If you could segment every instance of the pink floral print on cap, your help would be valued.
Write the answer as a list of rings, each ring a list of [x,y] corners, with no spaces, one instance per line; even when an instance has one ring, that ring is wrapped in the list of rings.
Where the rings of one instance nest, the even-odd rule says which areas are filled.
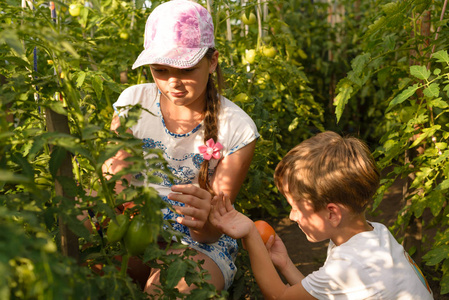
[[[189,68],[195,66],[204,56],[208,49],[214,47],[214,27],[211,15],[204,7],[199,4],[189,0],[172,0],[156,7],[148,18],[145,29],[144,44],[145,50],[139,55],[132,68],[134,69],[140,66],[150,64],[159,64],[171,66],[177,68]]]

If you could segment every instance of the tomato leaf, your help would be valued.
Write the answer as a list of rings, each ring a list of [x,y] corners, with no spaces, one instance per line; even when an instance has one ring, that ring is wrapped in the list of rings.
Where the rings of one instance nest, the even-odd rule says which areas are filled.
[[[430,97],[428,98],[433,98],[438,97],[440,91],[439,86],[437,83],[432,83],[423,91],[425,96]]]
[[[335,96],[334,105],[336,106],[336,110],[337,122],[338,123],[342,115],[345,106],[350,98],[353,91],[353,88],[350,83],[349,80],[345,82],[338,88],[338,93],[336,97]]]
[[[449,257],[449,245],[441,245],[431,250],[422,257],[427,261],[427,265],[431,265],[431,266],[435,265],[439,263],[444,259],[448,259]]]
[[[441,50],[437,52],[433,54],[432,53],[432,58],[436,58],[437,60],[437,62],[445,63],[449,63],[449,56],[447,50]]]
[[[410,67],[410,71],[411,75],[412,75],[419,79],[426,80],[430,77],[431,73],[430,70],[427,69],[426,66],[416,65]]]
[[[415,147],[416,146],[422,142],[420,141],[422,141],[429,136],[432,136],[435,132],[435,131],[440,129],[442,127],[439,125],[435,125],[429,128],[424,128],[417,138],[410,147],[411,148]]]
[[[166,283],[167,287],[172,288],[176,286],[180,280],[184,277],[187,270],[187,265],[183,260],[179,259],[180,260],[175,260],[169,267],[167,271],[167,279]]]
[[[403,102],[415,94],[415,93],[419,88],[418,84],[414,84],[413,86],[409,86],[406,90],[403,91],[392,100],[386,110],[386,112],[388,112],[395,106]]]

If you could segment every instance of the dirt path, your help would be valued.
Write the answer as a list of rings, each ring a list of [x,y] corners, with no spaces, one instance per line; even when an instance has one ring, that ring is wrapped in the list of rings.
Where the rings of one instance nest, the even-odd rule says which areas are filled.
[[[309,274],[318,269],[322,266],[325,260],[328,243],[327,241],[318,243],[310,243],[298,226],[287,218],[273,219],[269,222],[274,228],[286,245],[288,252],[292,260],[301,272],[305,275]],[[397,215],[402,206],[402,192],[403,180],[397,180],[385,195],[381,203],[374,213],[367,214],[367,219],[371,221],[379,222],[389,226],[393,225]],[[427,276],[435,297],[435,299],[449,299],[449,295],[439,295],[439,284]]]

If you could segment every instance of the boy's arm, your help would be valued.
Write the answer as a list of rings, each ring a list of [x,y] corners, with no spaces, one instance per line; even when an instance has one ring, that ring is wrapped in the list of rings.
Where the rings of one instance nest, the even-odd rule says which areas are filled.
[[[231,237],[243,239],[251,261],[251,267],[258,285],[263,293],[265,299],[315,299],[304,288],[300,282],[304,277],[299,271],[293,272],[290,265],[286,270],[286,275],[290,277],[295,275],[300,277],[291,280],[298,283],[292,286],[288,286],[283,283],[276,270],[272,262],[269,254],[252,220],[235,210],[227,197],[222,200],[215,197],[213,203],[213,207],[210,217],[211,223]]]
[[[302,273],[298,270],[288,255],[285,245],[279,236],[280,235],[276,235],[270,238],[265,245],[272,261],[277,270],[281,273],[290,285],[294,285],[301,282],[304,277]]]

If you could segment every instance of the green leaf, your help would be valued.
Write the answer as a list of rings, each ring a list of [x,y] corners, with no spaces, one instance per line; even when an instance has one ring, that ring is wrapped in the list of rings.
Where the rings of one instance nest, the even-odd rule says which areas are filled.
[[[30,182],[30,178],[29,178],[25,176],[16,174],[10,171],[4,169],[0,169],[0,182],[6,182],[21,183],[25,183]]]
[[[435,189],[435,191],[441,191],[449,189],[449,179],[447,179],[443,181],[439,184],[438,185]]]
[[[86,77],[86,73],[84,71],[80,71],[78,74],[78,76],[76,80],[76,87],[79,88],[81,87],[84,82],[84,81]]]
[[[34,171],[33,166],[29,163],[27,159],[22,156],[21,154],[17,153],[13,153],[11,156],[11,158],[15,163],[19,165],[22,170],[22,173],[26,176],[32,178],[34,178]]]
[[[103,79],[99,76],[94,76],[92,80],[92,85],[95,91],[96,95],[98,99],[98,101],[101,97],[103,90]]]
[[[187,270],[187,265],[183,260],[179,259],[177,259],[171,264],[170,265],[167,271],[167,277],[166,286],[169,288],[174,288],[183,277],[184,277]]]
[[[353,91],[353,88],[350,83],[346,82],[345,81],[339,89],[338,88],[338,93],[336,97],[335,96],[334,105],[336,106],[336,110],[337,122],[338,123],[342,115],[345,106],[350,98]]]
[[[87,140],[96,138],[98,133],[102,130],[101,129],[99,126],[88,124],[90,125],[88,125],[82,129],[81,134],[83,140]]]
[[[69,53],[70,54],[76,59],[79,59],[80,56],[79,55],[76,51],[71,44],[66,41],[62,41],[60,42],[61,44]]]
[[[447,50],[441,50],[437,52],[433,54],[432,53],[432,58],[436,58],[437,60],[437,62],[448,63],[449,63],[449,56]]]
[[[60,101],[48,101],[47,104],[48,105],[50,109],[59,114],[67,116],[67,111],[64,107],[62,102]]]
[[[430,98],[434,98],[439,96],[440,88],[439,90],[439,85],[437,83],[433,83],[428,86],[428,87],[424,89],[424,95]]]
[[[410,71],[411,75],[412,75],[419,79],[426,80],[430,77],[431,73],[430,70],[426,70],[428,69],[424,66],[415,65],[410,67]]]
[[[445,197],[441,191],[434,189],[436,190],[432,191],[428,198],[428,202],[427,206],[431,208],[430,209],[433,215],[436,216],[440,213],[446,200]]]
[[[427,262],[426,264],[431,266],[435,265],[439,263],[444,259],[448,259],[449,257],[449,245],[442,245],[433,249],[426,253],[423,257]]]
[[[429,128],[425,128],[421,131],[423,132],[419,134],[417,138],[410,147],[410,149],[416,146],[422,142],[420,141],[422,141],[429,136],[433,135],[435,132],[435,131],[440,129],[442,127],[439,125],[435,125]]]
[[[21,42],[19,38],[16,33],[10,30],[2,30],[0,36],[0,43],[6,43],[10,48],[16,52],[18,56],[24,56],[25,52],[25,51]]]
[[[215,294],[213,291],[205,289],[194,289],[186,298],[186,300],[205,299],[211,299]]]
[[[403,102],[415,94],[415,93],[419,88],[418,84],[414,84],[413,86],[409,86],[406,90],[403,91],[392,100],[386,110],[386,112],[390,111],[393,107]]]
[[[433,99],[427,103],[429,103],[429,106],[434,107],[441,108],[445,108],[449,107],[449,104],[445,101],[440,98],[435,98],[437,99]]]
[[[54,146],[53,151],[52,149],[51,157],[49,161],[49,168],[51,175],[55,178],[60,167],[62,163],[65,159],[67,157],[67,153],[66,149],[62,148],[63,147]]]

